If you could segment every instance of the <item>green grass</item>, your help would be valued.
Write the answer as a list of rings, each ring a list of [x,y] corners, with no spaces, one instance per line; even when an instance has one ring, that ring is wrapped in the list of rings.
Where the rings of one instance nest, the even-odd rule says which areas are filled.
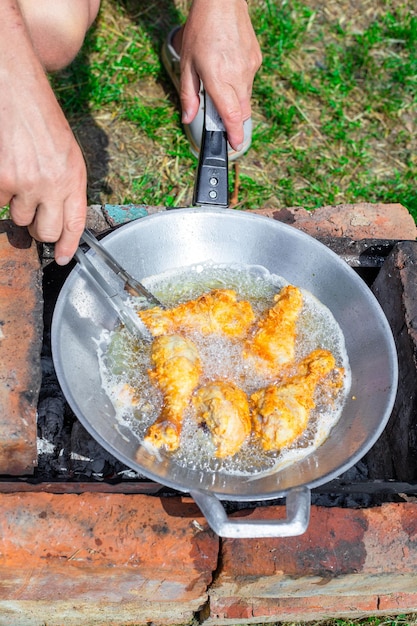
[[[357,14],[343,20],[336,12],[325,13],[305,1],[252,0],[250,7],[253,23],[263,51],[263,65],[256,78],[253,95],[254,128],[252,149],[241,161],[239,207],[246,208],[297,206],[313,209],[323,205],[360,202],[400,202],[417,218],[417,128],[417,12],[411,5],[388,0],[364,20],[359,5]],[[102,18],[88,36],[84,50],[70,68],[52,81],[69,118],[76,126],[87,110],[93,117],[105,112],[115,120],[125,121],[140,134],[153,156],[142,163],[139,158],[138,171],[133,178],[124,174],[120,163],[115,162],[116,192],[102,201],[179,205],[185,199],[182,190],[192,187],[195,162],[191,156],[181,128],[178,101],[161,65],[159,55],[162,38],[172,25],[184,19],[185,15],[163,0],[151,4],[138,13],[134,2],[104,3]],[[166,173],[166,156],[178,165],[174,175]]]
[[[416,17],[406,12],[388,12],[372,23],[361,33],[353,35],[336,24],[330,29],[317,29],[315,36],[310,33],[315,14],[302,3],[281,6],[268,2],[269,12],[254,11],[254,18],[265,53],[263,67],[255,84],[254,99],[263,113],[267,131],[255,137],[254,145],[260,152],[266,142],[270,158],[276,163],[278,170],[284,164],[285,177],[278,181],[278,194],[284,205],[302,205],[308,208],[339,202],[373,201],[402,202],[417,218],[417,198],[415,187],[417,163],[407,146],[409,138],[398,119],[400,112],[409,110],[410,115],[415,114],[417,102],[417,54],[415,43],[417,28]],[[393,147],[400,160],[390,171],[379,172],[377,157],[372,148],[384,132],[391,133],[386,142],[387,151]],[[303,68],[294,67],[294,50],[304,49],[306,56]],[[291,137],[302,128],[307,135],[302,145],[294,146]],[[267,27],[271,23],[275,25],[277,33]]]

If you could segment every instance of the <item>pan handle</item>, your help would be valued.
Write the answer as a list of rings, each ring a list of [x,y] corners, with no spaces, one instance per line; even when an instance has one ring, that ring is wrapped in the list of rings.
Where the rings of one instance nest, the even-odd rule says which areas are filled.
[[[205,110],[200,154],[194,190],[193,204],[198,206],[227,208],[229,202],[228,189],[228,148],[225,127],[210,96],[204,91]]]
[[[286,518],[282,520],[243,520],[239,518],[228,518],[225,509],[217,497],[209,493],[199,490],[191,490],[190,494],[202,512],[211,528],[218,536],[229,538],[258,538],[287,537],[300,535],[304,533],[308,526],[310,515],[310,489],[306,487],[297,487],[287,493],[286,500]]]

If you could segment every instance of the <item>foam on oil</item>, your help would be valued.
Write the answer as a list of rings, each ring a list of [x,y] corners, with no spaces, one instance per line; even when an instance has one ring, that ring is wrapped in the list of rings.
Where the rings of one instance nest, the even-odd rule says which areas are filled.
[[[303,307],[299,317],[296,347],[297,361],[317,348],[329,349],[335,357],[337,366],[345,369],[343,385],[336,397],[329,398],[323,389],[318,388],[315,397],[316,407],[311,413],[308,427],[300,438],[287,448],[273,453],[265,451],[250,437],[235,456],[224,459],[216,459],[210,434],[198,425],[191,413],[185,415],[179,450],[169,455],[178,464],[196,470],[229,473],[251,476],[275,471],[308,455],[324,441],[340,416],[350,385],[350,372],[343,334],[331,312],[310,293],[303,290]],[[157,419],[163,404],[162,394],[149,380],[147,371],[151,368],[150,343],[135,341],[122,327],[112,331],[103,331],[98,351],[102,385],[114,405],[118,421],[130,428],[138,440],[142,441],[149,426]],[[145,280],[146,287],[168,307],[193,299],[213,289],[227,288],[236,290],[240,299],[249,299],[256,315],[260,315],[274,304],[273,298],[287,282],[281,277],[271,274],[264,268],[256,266],[219,265],[207,263],[164,273]],[[190,338],[196,343],[203,367],[202,384],[211,380],[222,379],[235,382],[249,395],[257,389],[271,384],[248,367],[248,362],[241,357],[242,345],[226,338],[212,335],[203,337],[196,333],[189,333]],[[145,303],[135,298],[134,308],[145,308]],[[169,454],[160,449],[158,455]]]

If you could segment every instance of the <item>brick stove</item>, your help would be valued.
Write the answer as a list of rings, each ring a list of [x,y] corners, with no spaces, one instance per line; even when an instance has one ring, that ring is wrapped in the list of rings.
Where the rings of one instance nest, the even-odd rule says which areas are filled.
[[[25,231],[4,221],[0,227],[0,348],[2,385],[0,391],[0,626],[128,624],[184,624],[196,619],[206,624],[240,624],[412,612],[417,611],[417,260],[416,225],[401,205],[361,205],[318,208],[312,215],[300,208],[261,212],[295,226],[323,240],[358,270],[377,296],[391,324],[400,354],[399,392],[391,419],[381,438],[364,459],[339,479],[313,490],[311,521],[305,535],[286,539],[220,540],[209,528],[193,501],[135,474],[102,449],[71,414],[54,375],[48,341],[52,304],[67,271],[48,263],[49,249],[44,246],[41,257]],[[90,207],[88,225],[98,232],[161,208],[136,206],[122,207]],[[230,514],[265,519],[282,517],[283,509],[281,501],[229,506]],[[46,341],[42,341],[42,273],[44,280]]]

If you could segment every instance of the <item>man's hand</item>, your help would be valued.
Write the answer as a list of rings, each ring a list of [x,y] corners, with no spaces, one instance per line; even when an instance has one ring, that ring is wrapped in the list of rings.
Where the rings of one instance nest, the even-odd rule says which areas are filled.
[[[32,46],[16,3],[7,0],[0,7],[0,207],[9,204],[12,219],[16,224],[28,226],[32,236],[41,241],[56,242],[55,257],[58,263],[65,264],[72,258],[84,227],[87,207],[86,194],[86,169],[83,156],[50,86],[42,66]]]
[[[86,212],[86,169],[80,149],[53,95],[47,95],[47,88],[42,95],[42,106],[34,102],[34,93],[24,94],[20,86],[16,93],[7,92],[7,103],[0,94],[1,119],[5,115],[6,123],[0,122],[0,206],[9,204],[11,217],[17,225],[28,226],[32,236],[39,241],[56,242],[55,257],[58,263],[65,264],[70,260],[77,246],[84,227]]]
[[[250,20],[246,0],[209,0],[194,0],[183,33],[181,51],[181,90],[180,94],[183,112],[182,123],[190,123],[198,112],[200,79],[211,97],[225,125],[229,142],[233,149],[240,150],[243,139],[243,122],[251,116],[251,106],[250,102],[253,80],[262,60],[260,48]]]

